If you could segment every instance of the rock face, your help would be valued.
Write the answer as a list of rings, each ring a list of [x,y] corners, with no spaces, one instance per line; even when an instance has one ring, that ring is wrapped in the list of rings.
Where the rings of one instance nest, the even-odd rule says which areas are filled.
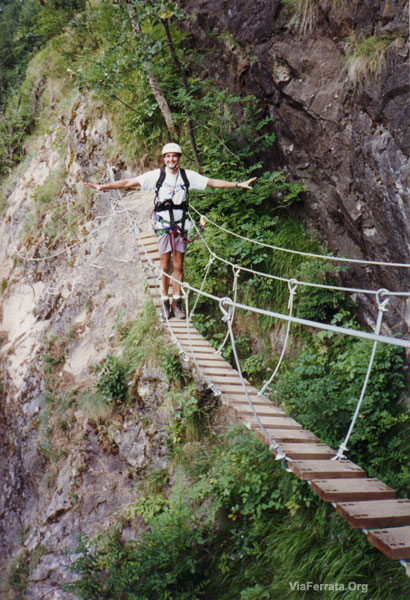
[[[135,497],[135,481],[148,466],[159,468],[166,464],[160,396],[167,386],[161,373],[152,368],[141,372],[135,386],[140,405],[117,412],[113,419],[108,411],[104,419],[89,406],[78,407],[62,401],[61,391],[92,389],[95,377],[90,368],[116,349],[115,322],[134,320],[146,299],[139,256],[125,209],[131,210],[136,223],[142,223],[149,219],[152,209],[152,195],[144,192],[119,200],[117,192],[95,195],[92,191],[90,207],[77,230],[77,240],[50,253],[40,235],[38,245],[23,244],[19,236],[33,209],[33,192],[45,184],[50,174],[64,166],[68,173],[58,201],[66,206],[82,200],[85,189],[81,182],[108,176],[104,149],[110,141],[110,123],[103,115],[90,117],[85,96],[74,107],[67,129],[68,135],[62,156],[55,149],[55,135],[45,135],[8,201],[6,214],[0,225],[0,280],[8,282],[0,301],[0,360],[2,380],[2,401],[0,407],[0,432],[2,443],[0,462],[0,571],[4,576],[5,566],[18,550],[29,573],[29,584],[25,598],[57,600],[73,598],[59,585],[71,577],[64,548],[75,548],[79,531],[92,535],[115,520]]]
[[[232,2],[211,0],[183,0],[184,11],[196,17],[189,24],[196,45],[209,48],[213,44],[212,62],[208,73],[233,90],[256,95],[267,113],[273,117],[273,127],[277,135],[276,155],[264,158],[267,166],[286,166],[295,179],[302,179],[310,190],[300,211],[322,235],[335,255],[385,262],[410,263],[410,216],[409,195],[410,173],[410,134],[408,46],[408,4],[406,0],[376,0],[333,2],[326,0],[307,2],[297,24],[292,25],[291,2],[285,4],[279,1]],[[352,31],[358,41],[373,36],[389,36],[391,43],[383,60],[378,60],[379,74],[366,72],[353,81],[346,71],[345,64]],[[383,288],[407,291],[410,283],[409,269],[397,267],[349,267],[344,277],[346,283],[355,287]],[[386,318],[392,328],[409,329],[405,302],[393,302],[393,309]],[[373,321],[375,302],[364,300],[360,303],[364,318]]]

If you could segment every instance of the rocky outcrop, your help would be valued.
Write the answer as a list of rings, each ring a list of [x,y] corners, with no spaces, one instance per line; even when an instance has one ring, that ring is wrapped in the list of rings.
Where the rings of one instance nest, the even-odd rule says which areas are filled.
[[[138,405],[104,415],[93,412],[92,406],[73,403],[68,398],[92,387],[96,377],[90,368],[117,348],[115,323],[134,319],[145,303],[144,280],[134,239],[124,207],[128,208],[137,222],[145,222],[152,210],[152,196],[143,192],[124,198],[121,205],[116,192],[94,195],[76,230],[77,239],[49,251],[44,236],[39,235],[36,244],[24,243],[20,235],[33,212],[33,193],[45,185],[50,175],[63,166],[68,173],[57,201],[65,206],[84,201],[84,180],[108,177],[104,150],[110,139],[110,122],[103,114],[90,116],[86,96],[79,99],[71,113],[63,153],[56,151],[56,138],[62,130],[43,137],[25,172],[8,198],[7,212],[0,225],[0,278],[6,285],[1,301],[1,347],[2,401],[0,407],[0,432],[2,443],[0,462],[0,569],[3,576],[11,558],[19,551],[21,576],[28,573],[29,582],[25,599],[68,600],[72,595],[62,591],[61,584],[74,576],[67,569],[69,561],[64,549],[76,547],[80,531],[93,535],[116,520],[121,513],[135,498],[135,483],[147,467],[161,468],[165,465],[164,418],[160,408],[162,395],[168,385],[159,371],[148,367],[141,371],[134,387]]]
[[[338,255],[385,262],[410,263],[410,218],[409,195],[410,173],[410,144],[408,44],[408,3],[404,0],[377,0],[334,2],[323,0],[305,3],[305,14],[292,26],[291,2],[221,2],[214,0],[183,0],[184,11],[192,16],[189,27],[196,45],[213,49],[208,75],[244,94],[256,94],[266,113],[273,117],[273,127],[277,135],[275,154],[264,158],[267,167],[286,166],[295,179],[302,179],[310,190],[297,213],[321,233],[331,251]],[[391,44],[377,74],[365,73],[355,83],[348,75],[344,64],[352,31],[358,40],[370,36],[390,36]],[[357,287],[386,288],[393,290],[408,290],[410,280],[409,269],[390,267],[350,268],[343,275],[346,283]],[[386,318],[392,328],[408,329],[407,308],[404,302],[393,302],[393,309]],[[375,303],[364,300],[361,304],[363,318],[373,321]]]

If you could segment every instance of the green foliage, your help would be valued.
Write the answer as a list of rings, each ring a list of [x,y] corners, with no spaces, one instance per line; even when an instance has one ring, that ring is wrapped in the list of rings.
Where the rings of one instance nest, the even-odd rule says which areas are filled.
[[[125,400],[128,390],[128,385],[126,377],[126,371],[119,358],[112,355],[109,355],[103,363],[94,368],[99,375],[98,379],[94,385],[107,401],[112,402],[121,402]]]
[[[178,349],[173,346],[171,347],[164,347],[162,354],[161,367],[167,378],[170,383],[182,383],[185,381],[186,377],[183,371],[182,366],[180,359]]]
[[[24,141],[26,136],[32,129],[34,121],[32,101],[26,90],[22,89],[12,89],[9,94],[6,103],[0,110],[0,176],[3,176],[11,172],[12,168],[23,158],[24,152]]]
[[[182,390],[171,390],[167,395],[166,401],[170,411],[171,419],[167,426],[167,431],[168,435],[167,440],[168,447],[171,451],[175,451],[180,445],[200,439],[204,428],[204,412],[200,405],[200,401],[195,392],[195,386],[191,383]]]
[[[126,368],[126,373],[128,377],[135,373],[140,366],[145,363],[157,364],[161,357],[164,346],[163,332],[160,325],[152,300],[147,300],[140,315],[137,320],[121,331],[123,352],[121,359]]]
[[[27,552],[25,551],[19,553],[12,562],[9,568],[7,580],[8,584],[15,593],[14,600],[24,600],[26,591],[29,583],[29,576],[30,572],[29,557]]]
[[[148,600],[152,598],[177,598],[181,600],[199,600],[203,576],[203,562],[201,546],[204,540],[202,526],[194,526],[188,506],[177,497],[172,499],[172,509],[153,516],[150,530],[143,532],[138,542],[123,543],[118,532],[99,537],[95,547],[84,537],[77,549],[81,556],[75,562],[76,570],[83,573],[83,578],[65,586],[68,590],[76,592],[78,597],[87,600],[99,600],[126,597],[130,600]]]
[[[276,385],[275,392],[287,407],[290,413],[306,428],[317,434],[323,441],[336,449],[345,437],[359,397],[366,373],[371,351],[371,343],[365,340],[344,339],[329,333],[315,335],[311,345],[305,349]],[[348,457],[360,464],[370,476],[377,476],[399,491],[405,492],[410,483],[405,471],[408,453],[408,444],[405,440],[405,429],[409,422],[410,416],[400,402],[400,394],[405,386],[404,375],[402,371],[403,359],[402,352],[397,348],[383,344],[379,344],[362,407],[350,440]]]
[[[82,11],[85,6],[85,0],[69,0],[62,2],[58,0],[51,0],[41,3],[36,0],[26,0],[22,3],[18,0],[3,0],[0,16],[0,25],[2,32],[0,43],[0,62],[2,66],[0,76],[1,106],[10,89],[19,87],[24,76],[24,72],[28,62],[33,55],[37,51],[50,39],[61,32],[70,20],[75,11]]]
[[[7,284],[8,282],[6,278],[2,278],[0,282],[0,297],[2,296],[7,288]]]
[[[54,248],[63,243],[71,244],[77,241],[82,219],[90,214],[91,201],[88,193],[79,188],[75,199],[68,199],[64,197],[64,187],[67,173],[64,165],[59,165],[49,176],[44,185],[36,189],[32,194],[33,201],[30,209],[25,215],[20,228],[19,236],[22,245],[35,246],[44,257],[50,254]]]
[[[75,553],[74,567],[80,577],[66,587],[86,600],[121,598],[172,598],[231,600],[250,600],[276,598],[293,600],[311,597],[291,588],[289,582],[327,583],[330,589],[320,596],[326,600],[351,600],[356,597],[348,586],[351,581],[366,587],[371,597],[380,600],[394,600],[410,588],[403,568],[370,547],[362,533],[351,528],[326,504],[317,502],[307,483],[298,481],[275,461],[267,448],[242,429],[236,428],[203,444],[186,444],[181,455],[184,471],[179,467],[175,479],[175,486],[166,499],[165,493],[151,491],[137,501],[137,512],[148,519],[148,528],[135,540],[124,541],[118,530],[102,533],[94,541],[83,537]],[[345,594],[335,593],[329,584],[337,582],[345,586]]]
[[[137,516],[141,516],[146,522],[150,522],[155,515],[169,508],[169,504],[166,498],[160,493],[154,493],[138,497],[133,504],[124,511],[124,516],[129,519],[133,519]]]
[[[334,290],[308,286],[300,286],[297,292],[297,306],[296,315],[302,318],[329,323],[337,312],[342,308],[352,307],[352,303],[342,292],[338,292]],[[298,279],[311,283],[317,283],[321,285],[334,286],[340,285],[340,281],[337,275],[341,268],[328,262],[318,259],[300,264]]]

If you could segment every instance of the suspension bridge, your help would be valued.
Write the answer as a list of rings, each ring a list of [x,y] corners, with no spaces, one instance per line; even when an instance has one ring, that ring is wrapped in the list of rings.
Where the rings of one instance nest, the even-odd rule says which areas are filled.
[[[163,315],[160,285],[162,274],[156,237],[148,224],[146,230],[139,227],[128,212],[130,224],[134,234],[149,290],[159,316],[180,353],[191,363],[208,387],[235,416],[266,445],[284,468],[300,479],[308,482],[312,491],[324,501],[332,504],[338,514],[350,525],[364,532],[368,542],[389,558],[400,562],[410,577],[410,565],[407,561],[410,557],[410,499],[397,499],[394,490],[378,479],[368,477],[363,469],[346,458],[345,452],[365,395],[377,344],[383,342],[410,349],[410,340],[380,335],[383,314],[391,295],[409,297],[409,292],[389,292],[385,290],[356,290],[344,287],[332,288],[353,293],[365,293],[375,296],[378,308],[378,317],[374,332],[358,331],[293,317],[293,299],[298,285],[330,286],[289,280],[289,311],[287,315],[243,305],[237,302],[237,283],[241,270],[255,272],[251,269],[232,264],[216,256],[203,237],[201,237],[209,252],[209,262],[205,271],[204,282],[213,261],[221,260],[233,267],[233,283],[232,298],[221,298],[195,288],[184,281],[182,288],[186,306],[187,320],[166,319]],[[275,377],[286,351],[291,322],[372,340],[373,347],[362,391],[346,437],[337,450],[321,442],[315,434],[306,430],[295,420],[288,417],[283,409],[263,394]],[[242,309],[279,318],[287,323],[285,340],[279,361],[271,377],[259,391],[243,377],[237,353],[232,322],[237,309]],[[224,342],[216,351],[193,325],[191,321],[200,294],[219,304],[227,330]],[[221,351],[228,338],[232,344],[236,369],[221,357]],[[190,295],[195,295],[196,299],[190,311],[188,302]],[[260,274],[274,279],[287,280],[272,275]],[[410,267],[397,262],[396,267]],[[353,262],[365,262],[353,259],[344,259]],[[334,261],[336,257],[324,257]],[[379,265],[393,264],[373,262]]]
[[[377,344],[382,343],[410,349],[410,340],[381,334],[383,316],[392,297],[409,300],[410,291],[360,289],[288,279],[272,274],[259,272],[251,267],[234,264],[216,255],[192,220],[209,257],[200,289],[185,282],[181,286],[185,302],[187,320],[165,319],[163,315],[160,285],[163,272],[160,267],[157,239],[148,222],[142,229],[123,201],[122,194],[117,189],[118,201],[112,202],[113,211],[126,215],[138,249],[148,288],[159,316],[182,356],[191,363],[207,386],[236,417],[267,446],[286,471],[309,483],[311,490],[325,502],[331,503],[337,513],[351,526],[364,532],[368,542],[389,558],[400,562],[410,578],[410,504],[410,499],[396,499],[396,492],[380,480],[367,477],[364,469],[347,459],[348,443],[361,409],[371,374]],[[264,394],[277,375],[288,346],[291,323],[369,340],[373,343],[366,374],[352,419],[345,437],[337,450],[325,444],[313,433],[307,430]],[[243,375],[237,351],[233,322],[237,309],[282,320],[287,324],[282,351],[273,373],[260,390],[252,386]],[[307,286],[354,294],[365,294],[375,299],[378,312],[374,331],[370,332],[299,318],[293,315],[294,296],[299,286]],[[288,313],[284,314],[242,304],[237,301],[238,281],[242,272],[283,282],[289,289]],[[200,295],[218,304],[227,330],[225,337],[217,351],[191,323]],[[212,225],[229,235],[243,239],[252,244],[263,246],[273,251],[284,252],[330,261],[410,269],[410,264],[373,261],[319,255],[277,247],[244,237],[211,221]],[[211,265],[217,260],[232,268],[233,284],[230,297],[219,297],[203,290]],[[67,251],[67,248],[42,258],[31,258],[21,254],[14,238],[14,222],[12,222],[12,239],[17,254],[25,261],[49,260]],[[232,348],[236,369],[222,358],[221,351],[229,339]],[[113,168],[109,167],[110,179],[114,181]],[[201,219],[206,218],[191,207]],[[194,295],[195,299],[190,305],[189,301]]]
[[[148,223],[144,229],[139,226],[130,210],[122,201],[122,195],[117,189],[118,201],[113,202],[114,211],[126,215],[138,249],[148,288],[159,316],[180,353],[191,363],[209,388],[222,403],[235,413],[236,417],[266,445],[285,470],[308,482],[312,491],[324,501],[332,504],[336,511],[350,526],[363,531],[369,543],[389,558],[400,562],[410,578],[410,503],[409,499],[397,499],[395,491],[378,479],[367,477],[364,469],[347,459],[345,453],[365,396],[378,342],[410,349],[410,340],[381,334],[383,316],[391,297],[410,299],[410,291],[360,289],[288,279],[272,274],[259,272],[252,268],[232,263],[214,253],[192,219],[198,235],[208,251],[209,257],[201,287],[197,289],[185,281],[181,287],[185,301],[187,320],[167,319],[163,317],[160,283],[163,273],[161,269],[156,236]],[[313,433],[304,429],[296,420],[289,418],[282,408],[263,394],[276,376],[286,352],[291,323],[373,341],[373,345],[365,378],[349,428],[343,441],[337,450],[326,445]],[[286,332],[281,354],[272,375],[260,390],[252,386],[243,375],[237,351],[233,323],[236,309],[275,318],[287,323]],[[295,317],[293,313],[294,296],[299,285],[349,293],[373,296],[379,313],[373,333]],[[288,313],[284,314],[242,304],[237,301],[238,282],[241,271],[286,283],[289,289]],[[218,304],[227,327],[226,337],[217,351],[191,323],[198,300],[201,295]],[[246,238],[211,221],[213,226],[228,234],[274,251],[290,253],[329,261],[410,269],[410,264],[374,261],[319,255],[274,246]],[[213,263],[218,260],[232,268],[233,278],[232,297],[221,298],[203,290],[204,284]],[[36,261],[49,260],[72,248],[67,248],[43,258],[31,258],[21,254],[14,238],[14,222],[12,222],[12,239],[17,254],[23,261]],[[229,339],[232,347],[236,369],[222,358],[221,351]],[[109,167],[110,180],[115,181],[113,169]],[[191,310],[189,304],[190,296],[196,297]],[[203,219],[209,220],[191,207]]]

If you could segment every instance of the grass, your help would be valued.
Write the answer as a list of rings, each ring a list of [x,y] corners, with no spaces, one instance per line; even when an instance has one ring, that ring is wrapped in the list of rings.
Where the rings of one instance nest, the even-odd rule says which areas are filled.
[[[320,5],[320,0],[284,0],[284,3],[288,6],[290,13],[290,18],[288,22],[289,27],[298,31],[303,36],[310,34],[316,26],[321,8]],[[331,0],[330,5],[338,9],[344,9],[348,7],[353,7],[357,2],[357,0]]]
[[[410,584],[401,565],[388,559],[368,544],[362,532],[352,528],[338,516],[330,505],[320,502],[310,490],[308,484],[297,480],[274,461],[267,448],[242,429],[235,428],[225,434],[203,438],[200,442],[181,443],[173,476],[162,470],[151,485],[140,489],[136,501],[122,517],[131,520],[142,515],[148,528],[135,540],[122,541],[119,529],[102,531],[95,541],[88,540],[77,551],[76,567],[82,577],[72,585],[79,598],[91,600],[107,597],[152,597],[146,591],[155,589],[156,597],[225,600],[258,600],[278,598],[282,600],[310,600],[313,596],[312,589],[302,588],[309,582],[321,588],[320,599],[325,600],[356,600],[370,597],[374,600],[394,600],[410,591]]]
[[[355,88],[369,76],[377,77],[380,73],[384,66],[386,61],[386,53],[388,49],[392,44],[394,40],[391,36],[387,35],[380,36],[374,35],[368,37],[358,38],[353,31],[347,44],[347,54],[345,60],[345,69],[350,80]]]

